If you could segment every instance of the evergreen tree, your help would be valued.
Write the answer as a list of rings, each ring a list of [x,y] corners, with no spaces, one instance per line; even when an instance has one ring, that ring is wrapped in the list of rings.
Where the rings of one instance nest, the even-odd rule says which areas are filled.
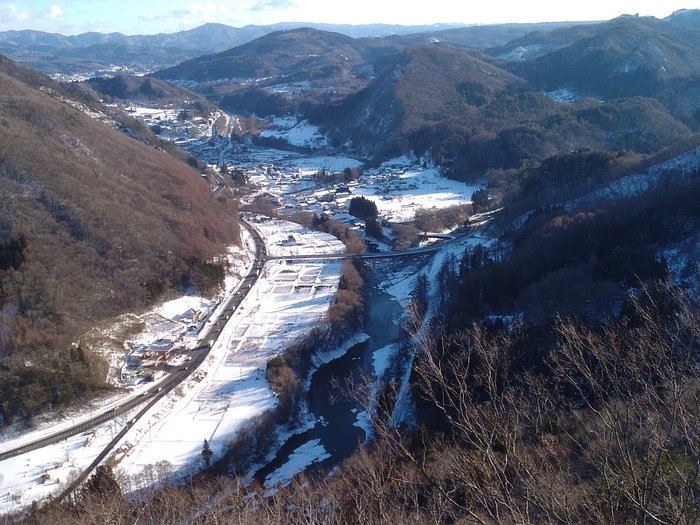
[[[348,211],[353,216],[366,220],[373,219],[378,216],[378,210],[376,204],[372,201],[362,196],[358,196],[351,199]]]
[[[483,211],[487,209],[489,205],[489,200],[488,193],[486,189],[480,189],[473,192],[472,197],[472,202],[475,212]]]
[[[358,180],[360,176],[360,171],[356,168],[346,167],[343,171],[343,178],[346,183],[349,182],[353,181]]]
[[[379,222],[376,218],[374,219],[368,219],[365,223],[366,233],[370,236],[380,240],[384,239],[383,238],[383,230]]]
[[[208,468],[210,467],[212,458],[214,454],[209,444],[207,439],[204,439],[201,454],[204,461],[206,467]]]
[[[95,469],[95,473],[89,478],[83,490],[85,494],[90,494],[98,496],[113,495],[121,495],[121,490],[112,469],[108,466],[100,465]]]

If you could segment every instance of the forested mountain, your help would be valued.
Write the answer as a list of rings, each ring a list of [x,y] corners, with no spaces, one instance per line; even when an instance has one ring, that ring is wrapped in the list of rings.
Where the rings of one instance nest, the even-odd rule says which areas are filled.
[[[413,47],[392,59],[368,86],[339,104],[331,111],[326,108],[309,114],[328,129],[339,143],[350,142],[364,154],[384,156],[412,150],[418,153],[429,152],[437,163],[449,168],[454,178],[478,177],[490,168],[509,169],[518,167],[527,159],[538,161],[556,153],[582,148],[621,150],[628,149],[642,153],[652,153],[688,135],[690,131],[680,111],[673,111],[661,101],[649,98],[633,97],[603,102],[587,98],[575,103],[562,103],[548,96],[523,79],[485,61],[483,57],[446,44],[428,44]]]
[[[500,24],[484,26],[459,27],[459,24],[439,24],[427,26],[406,26],[381,24],[357,25],[282,23],[263,26],[251,25],[239,28],[216,23],[209,23],[194,29],[167,34],[147,35],[126,35],[119,33],[86,33],[72,36],[28,30],[0,32],[0,52],[20,62],[46,74],[88,74],[95,71],[126,67],[138,71],[168,67],[195,57],[217,53],[246,43],[270,33],[302,27],[312,27],[323,31],[336,32],[356,38],[371,38],[388,37],[415,43],[436,39],[458,44],[485,48],[500,45],[537,29],[548,29],[570,24],[566,23],[516,24]]]
[[[545,30],[533,31],[521,37],[516,38],[504,44],[486,49],[488,54],[502,60],[515,62],[533,59],[570,45],[581,39],[590,37],[595,31],[597,24],[586,24],[569,27],[559,28],[549,31]]]
[[[312,29],[300,29],[275,33],[216,55],[194,59],[156,74],[159,78],[185,82],[230,112],[260,115],[299,114],[320,125],[336,144],[350,145],[364,155],[379,158],[405,152],[428,153],[457,178],[480,177],[490,168],[505,169],[517,168],[525,161],[539,161],[550,155],[585,148],[635,151],[644,154],[654,153],[697,130],[700,105],[700,88],[696,79],[699,33],[657,19],[625,16],[611,21],[556,28],[550,32],[537,31],[485,52],[446,42],[475,34],[476,28],[448,29],[424,44],[426,34],[378,39],[357,39]]]
[[[366,88],[342,102],[332,113],[325,112],[321,117],[327,126],[340,136],[339,141],[350,139],[356,147],[371,154],[407,146],[409,138],[423,128],[448,121],[456,115],[468,121],[473,126],[484,120],[483,109],[505,92],[514,92],[526,86],[522,80],[475,57],[452,45],[435,43],[415,46],[386,60],[382,69]],[[542,96],[542,104],[547,101]]]
[[[154,76],[161,79],[203,82],[228,80],[232,79],[240,81],[279,80],[283,78],[288,82],[303,80],[339,77],[350,74],[355,74],[356,70],[366,65],[373,49],[377,47],[395,47],[387,45],[373,45],[374,39],[356,39],[340,34],[308,28],[302,28],[272,33],[248,43],[211,56],[199,57],[170,68],[159,71]]]
[[[67,74],[80,73],[84,74],[113,67],[129,67],[138,71],[168,66],[198,56],[224,50],[244,43],[272,31],[258,26],[237,29],[221,24],[206,24],[195,29],[168,34],[126,36],[120,33],[87,33],[71,36],[27,30],[0,32],[0,52],[22,63],[46,74]]]
[[[70,348],[93,323],[123,312],[141,309],[169,289],[207,289],[217,286],[224,268],[210,262],[238,237],[231,205],[211,199],[211,190],[202,177],[185,162],[134,138],[122,131],[135,122],[117,122],[107,117],[93,100],[3,57],[0,61],[0,312],[0,378],[1,420],[29,416],[46,407],[70,401],[104,385],[104,370],[86,347],[77,355]]]
[[[384,108],[402,107],[401,118],[412,123],[413,136],[404,139],[403,147],[421,150],[431,146],[437,161],[455,162],[457,176],[491,167],[507,168],[517,166],[526,158],[539,160],[556,151],[564,152],[581,147],[634,150],[643,153],[658,151],[697,128],[697,112],[700,108],[697,85],[698,32],[676,29],[667,21],[634,17],[623,17],[603,24],[590,24],[543,33],[537,32],[491,52],[494,56],[510,58],[510,62],[494,62],[520,77],[521,82],[496,92],[480,86],[479,75],[471,75],[464,65],[440,71],[434,68],[441,60],[413,61],[413,72],[397,67],[392,71],[393,105],[385,103]],[[379,93],[387,92],[387,76],[378,77],[362,94],[348,100],[348,115],[374,115],[377,121],[388,113],[374,111],[365,101],[376,100]],[[360,126],[351,127],[360,119],[349,117],[346,122],[345,135],[357,139]],[[416,120],[406,94],[416,96],[413,106],[432,108]],[[456,82],[451,93],[438,87],[462,75],[470,79],[463,83]],[[562,92],[577,94],[567,103],[560,102]],[[434,85],[439,86],[427,97],[418,94]],[[443,152],[436,155],[435,143],[441,143]],[[377,147],[377,136],[365,143]],[[423,68],[424,76],[414,74],[416,68]],[[542,92],[552,92],[551,98],[545,98]],[[495,69],[480,68],[484,72]]]
[[[386,60],[403,48],[402,44],[379,38],[353,38],[337,33],[308,28],[301,28],[272,33],[244,45],[214,55],[197,58],[152,74],[157,78],[186,84],[218,104],[225,111],[262,116],[304,113],[311,107],[322,108],[362,89]]]
[[[603,24],[583,27],[585,33],[570,44],[532,60],[516,62],[510,69],[539,87],[549,91],[564,87],[584,96],[611,98],[635,96],[655,96],[666,89],[671,89],[680,81],[696,78],[700,70],[700,32],[697,28],[691,29],[681,28],[663,20],[633,16],[624,16]]]
[[[664,19],[676,26],[697,30],[700,25],[700,9],[680,9]]]
[[[506,24],[492,24],[436,30],[424,30],[407,34],[397,34],[386,37],[387,40],[391,40],[404,45],[412,45],[435,42],[441,42],[473,48],[488,49],[507,44],[523,36],[536,32],[544,32],[548,33],[560,28],[568,28],[581,22],[576,23],[570,22],[544,22],[542,23],[530,23],[520,24],[516,23]]]
[[[250,482],[250,456],[266,443],[251,426],[241,431],[229,454],[178,486],[152,470],[152,489],[124,495],[108,468],[99,471],[72,500],[32,508],[17,521],[35,523],[145,523],[466,524],[695,523],[700,520],[700,274],[700,33],[694,27],[697,11],[682,11],[664,20],[626,16],[606,22],[535,32],[485,51],[464,47],[471,37],[454,28],[426,43],[423,36],[359,39],[309,28],[277,32],[217,54],[191,60],[147,78],[91,82],[101,92],[143,93],[164,88],[157,78],[186,83],[226,109],[259,117],[295,115],[319,125],[340,151],[358,153],[375,162],[407,152],[443,168],[450,176],[486,185],[475,193],[469,211],[486,212],[461,226],[473,234],[450,241],[420,269],[405,325],[407,337],[391,345],[395,360],[371,386],[346,385],[366,406],[369,439],[330,473],[318,462],[288,485],[272,489]],[[98,366],[88,350],[69,346],[87,323],[146,304],[169,287],[212,287],[222,272],[212,259],[237,234],[228,203],[211,197],[210,188],[185,164],[115,129],[90,99],[5,60],[0,70],[0,333],[2,416],[29,415],[37,406],[12,402],[14,393],[28,384],[35,399],[56,404],[100,386]],[[280,368],[299,401],[316,340],[276,357],[267,370]],[[376,217],[376,204],[356,197],[370,212],[351,210],[355,217]],[[348,178],[361,185],[363,175],[348,168]],[[263,431],[273,436],[276,423],[267,420]],[[68,384],[52,380],[59,369]]]
[[[152,103],[165,104],[186,101],[198,107],[201,113],[206,109],[213,110],[215,106],[202,97],[191,91],[178,85],[166,82],[150,77],[126,75],[118,75],[111,77],[95,77],[73,85],[80,89],[85,90],[92,96],[98,99],[110,100],[139,101],[146,103]]]

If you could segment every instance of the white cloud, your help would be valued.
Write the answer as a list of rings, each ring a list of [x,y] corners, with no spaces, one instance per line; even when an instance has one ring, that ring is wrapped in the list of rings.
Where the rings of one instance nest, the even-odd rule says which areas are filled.
[[[31,11],[27,9],[20,9],[15,4],[9,3],[8,4],[0,5],[0,20],[2,20],[3,25],[12,25],[13,23],[26,21],[31,18]]]
[[[196,2],[157,15],[150,12],[146,12],[142,13],[141,18],[145,20],[160,20],[186,22],[190,25],[196,24],[202,21],[216,21],[228,18],[233,12],[231,6],[225,3],[204,3]]]
[[[252,11],[263,10],[289,9],[297,6],[296,2],[292,0],[258,0],[251,8]]]
[[[296,21],[296,11],[292,8],[300,4],[297,0],[238,0],[234,2],[192,2],[155,16],[159,20],[172,21],[189,27],[193,27],[208,22],[219,22],[235,26],[249,24],[262,24],[283,21],[289,18],[286,14],[292,14],[291,18]]]
[[[54,4],[47,8],[44,14],[50,18],[59,18],[63,16],[64,14],[63,9],[59,6]]]
[[[0,4],[0,30],[15,29],[26,29],[27,21],[35,21],[40,22],[46,20],[60,18],[64,16],[64,12],[62,8],[55,4],[49,6],[41,10],[29,7],[19,7],[15,4],[11,3]]]

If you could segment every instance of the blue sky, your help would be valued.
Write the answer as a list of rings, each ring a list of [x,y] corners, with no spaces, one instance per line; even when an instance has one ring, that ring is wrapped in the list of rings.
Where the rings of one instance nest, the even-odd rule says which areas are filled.
[[[195,2],[183,0],[17,0],[10,2],[0,0],[0,31],[15,29],[30,29],[67,34],[75,34],[89,31],[110,32],[118,31],[127,34],[148,34],[162,32],[173,32],[198,26],[207,22],[218,22],[238,27],[249,24],[267,24],[277,22],[317,22],[358,24],[369,23],[424,24],[441,23],[488,23],[569,20],[598,20],[609,19],[622,14],[639,14],[663,17],[680,8],[696,8],[700,6],[674,0],[594,0],[577,2],[530,0],[429,0],[418,2],[410,0],[352,0],[348,2],[335,0],[253,0],[203,1]]]

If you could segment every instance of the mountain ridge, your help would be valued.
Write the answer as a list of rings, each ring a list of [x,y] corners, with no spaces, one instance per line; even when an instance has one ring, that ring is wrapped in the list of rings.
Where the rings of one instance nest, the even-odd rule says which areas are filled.
[[[379,24],[359,25],[342,25],[286,22],[264,26],[250,25],[237,28],[217,23],[208,23],[192,29],[173,33],[161,33],[153,35],[125,35],[121,33],[102,34],[93,32],[67,36],[59,34],[30,30],[0,32],[0,52],[45,74],[88,74],[114,66],[121,67],[130,66],[139,70],[150,70],[173,66],[182,61],[219,52],[244,44],[269,33],[296,28],[309,27],[359,38],[387,37],[391,35],[400,40],[403,35],[417,32],[436,38],[444,38],[450,31],[458,29],[452,38],[448,36],[446,40],[486,47],[504,43],[535,28],[555,26],[569,23],[517,24],[500,24],[480,26],[464,26],[460,24],[444,24],[409,26]],[[113,62],[100,57],[99,51],[106,43],[138,49],[124,56],[115,54]]]
[[[669,82],[694,78],[700,71],[700,31],[676,27],[669,22],[651,17],[623,16],[604,23],[585,27],[585,31],[559,48],[528,60],[513,62],[508,69],[543,89],[548,90],[565,87],[588,95],[609,98],[640,95],[645,96],[658,95]]]
[[[5,357],[0,372],[1,398],[0,419],[7,421],[15,417],[30,417],[47,405],[59,405],[105,387],[99,359],[91,357],[67,372],[66,353],[88,327],[126,311],[138,311],[165,293],[187,289],[211,290],[219,284],[216,276],[224,273],[220,262],[214,263],[238,237],[235,214],[227,211],[225,202],[211,198],[211,189],[198,172],[179,159],[122,131],[126,125],[109,119],[94,100],[0,56],[0,245],[3,256],[0,266],[0,311],[12,314],[0,316],[0,353]],[[12,388],[33,390],[34,396],[13,395]],[[66,374],[61,383],[56,381],[56,374]]]

